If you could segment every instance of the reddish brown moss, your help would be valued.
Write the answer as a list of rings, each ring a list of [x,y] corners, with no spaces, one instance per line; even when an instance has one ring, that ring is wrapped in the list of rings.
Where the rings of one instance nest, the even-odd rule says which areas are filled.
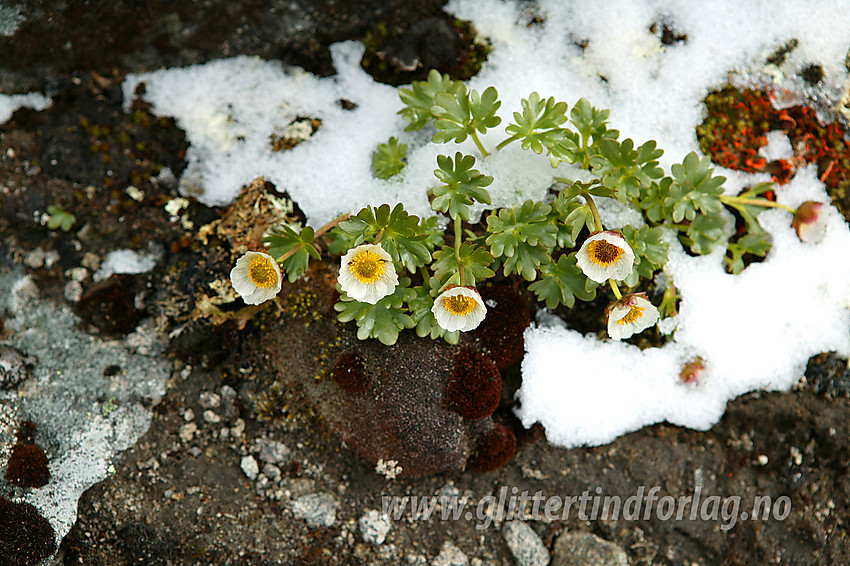
[[[501,376],[494,362],[471,348],[463,348],[454,357],[454,367],[446,386],[445,401],[448,408],[468,420],[477,420],[490,415],[497,407],[501,398]]]
[[[364,393],[368,388],[369,382],[364,362],[361,356],[354,352],[349,352],[342,355],[336,363],[333,369],[332,376],[335,383],[343,390],[350,393]]]
[[[513,458],[517,449],[517,440],[512,430],[508,427],[501,424],[496,424],[493,429],[485,433],[480,437],[472,454],[467,462],[467,467],[480,472],[486,472],[495,470],[503,466]]]
[[[701,150],[717,165],[750,172],[767,172],[780,184],[787,182],[799,167],[808,163],[817,164],[819,176],[835,200],[847,199],[850,186],[850,144],[845,137],[845,129],[838,123],[823,125],[812,108],[801,105],[777,110],[772,104],[773,93],[728,87],[709,94],[705,100],[707,115],[703,123],[696,128]],[[791,158],[767,162],[757,151],[766,144],[765,134],[773,130],[782,130],[787,134],[795,150],[795,155]]]
[[[39,514],[35,507],[28,503],[15,503],[0,495],[0,564],[7,566],[31,566],[40,562],[54,553],[56,549],[55,536],[54,530],[46,519]]]
[[[6,472],[6,479],[10,484],[26,488],[40,488],[47,484],[50,476],[48,468],[48,461],[43,449],[39,446],[34,444],[25,444],[17,443],[12,448]]]
[[[490,285],[479,289],[482,297],[487,305],[487,312],[486,317],[476,332],[482,344],[489,352],[492,359],[501,371],[521,360],[524,354],[524,332],[531,320],[530,312],[525,302],[519,294],[510,287],[503,285]]]

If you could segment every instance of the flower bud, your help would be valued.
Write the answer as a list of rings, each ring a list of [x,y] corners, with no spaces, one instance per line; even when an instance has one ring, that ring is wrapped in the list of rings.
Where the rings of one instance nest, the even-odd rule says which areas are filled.
[[[796,211],[793,218],[792,225],[796,231],[801,241],[811,244],[815,244],[819,242],[824,238],[826,229],[826,209],[823,203],[811,201],[806,201],[799,206]]]

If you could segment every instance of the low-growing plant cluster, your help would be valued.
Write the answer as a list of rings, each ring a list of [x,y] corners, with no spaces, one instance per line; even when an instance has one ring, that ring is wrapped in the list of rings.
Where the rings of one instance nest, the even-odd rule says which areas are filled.
[[[351,215],[345,214],[321,229],[280,225],[267,236],[268,253],[252,252],[240,259],[232,273],[233,285],[248,303],[257,304],[278,294],[283,274],[292,282],[306,271],[310,259],[321,258],[320,236],[327,242],[327,254],[341,257],[339,284],[340,298],[335,307],[341,322],[356,321],[359,339],[376,338],[385,344],[394,344],[401,330],[414,328],[418,335],[458,342],[460,332],[473,329],[485,318],[487,307],[475,287],[498,275],[525,280],[531,293],[550,309],[595,299],[598,292],[611,292],[611,302],[606,310],[608,335],[615,340],[627,338],[654,325],[661,318],[676,314],[675,282],[669,276],[659,277],[667,261],[668,245],[665,230],[674,235],[688,252],[699,255],[724,247],[727,270],[739,273],[750,258],[765,256],[771,246],[770,238],[759,222],[759,212],[774,206],[795,214],[794,225],[803,239],[812,239],[822,221],[821,207],[811,202],[796,212],[766,197],[774,185],[762,182],[735,196],[724,194],[722,176],[715,175],[710,159],[691,152],[667,174],[658,163],[663,152],[653,140],[639,144],[609,126],[609,111],[595,108],[582,98],[570,110],[565,102],[530,93],[505,128],[506,138],[488,150],[480,135],[501,125],[499,93],[492,86],[480,93],[433,70],[426,80],[398,90],[405,107],[399,112],[409,131],[431,128],[433,144],[460,144],[471,138],[478,152],[477,157],[452,148],[436,158],[435,183],[426,189],[435,215],[424,219],[407,213],[402,204],[369,206]],[[476,204],[490,206],[492,177],[481,173],[475,164],[512,143],[547,157],[553,169],[564,163],[589,171],[592,180],[582,182],[556,175],[548,198],[485,211],[480,222],[475,216]],[[374,175],[384,180],[403,173],[408,146],[393,136],[372,155]],[[613,230],[604,225],[596,203],[601,199],[613,199],[639,213],[640,221]],[[647,298],[650,288],[661,298],[657,307]]]

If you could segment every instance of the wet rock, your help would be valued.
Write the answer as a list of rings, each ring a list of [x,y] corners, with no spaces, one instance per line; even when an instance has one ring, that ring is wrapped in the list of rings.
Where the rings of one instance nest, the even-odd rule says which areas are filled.
[[[392,522],[387,514],[378,512],[377,510],[370,510],[361,517],[358,523],[362,538],[365,542],[377,545],[381,545],[385,540],[387,535],[392,527]]]
[[[336,511],[338,507],[338,502],[332,495],[325,493],[313,493],[298,498],[293,502],[292,511],[296,518],[304,520],[310,528],[326,527],[330,527],[336,522]]]
[[[557,540],[554,548],[551,566],[629,566],[628,556],[622,548],[597,536],[590,533],[580,533],[564,532]]]
[[[524,521],[511,521],[504,525],[502,534],[515,559],[517,566],[547,566],[550,562],[550,554],[537,533]]]

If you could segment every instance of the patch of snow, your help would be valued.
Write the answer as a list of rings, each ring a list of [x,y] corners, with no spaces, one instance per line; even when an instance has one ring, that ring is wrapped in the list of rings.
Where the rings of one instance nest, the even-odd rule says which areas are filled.
[[[148,272],[156,265],[156,259],[152,256],[128,249],[121,249],[110,252],[103,261],[99,269],[93,276],[93,281],[101,281],[108,278],[113,274],[136,274]]]
[[[51,99],[39,93],[17,94],[10,95],[0,93],[0,124],[5,123],[12,115],[17,110],[23,107],[32,108],[38,111],[48,108],[52,103]]]

